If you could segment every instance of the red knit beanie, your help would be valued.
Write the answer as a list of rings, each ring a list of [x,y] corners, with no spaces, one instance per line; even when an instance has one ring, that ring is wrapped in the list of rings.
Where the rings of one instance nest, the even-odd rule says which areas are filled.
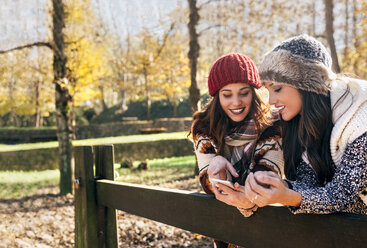
[[[236,53],[231,53],[221,57],[215,61],[211,68],[208,79],[208,84],[209,94],[212,96],[220,89],[225,86],[232,83],[247,83],[251,85],[256,88],[260,88],[262,86],[259,75],[258,70],[253,62],[250,58],[245,55],[240,54]]]

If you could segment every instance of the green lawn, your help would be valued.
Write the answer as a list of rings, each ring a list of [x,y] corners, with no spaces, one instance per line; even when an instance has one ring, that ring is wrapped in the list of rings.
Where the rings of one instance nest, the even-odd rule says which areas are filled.
[[[139,183],[149,185],[165,185],[170,184],[175,185],[177,182],[186,178],[193,178],[195,162],[195,157],[191,155],[189,156],[168,158],[148,160],[149,169],[145,171],[140,171],[135,168],[138,166],[139,161],[134,161],[134,169],[119,168],[118,164],[115,165],[115,169],[119,174],[117,181],[122,181],[132,183]],[[49,192],[58,192],[59,174],[59,170],[47,170],[45,171],[33,171],[29,172],[19,171],[0,171],[0,199],[8,199],[33,195],[35,194]]]
[[[26,196],[36,194],[46,188],[54,188],[58,186],[59,180],[59,170],[47,170],[43,171],[32,171],[28,172],[22,171],[0,171],[0,199],[8,199]]]
[[[116,168],[116,170],[120,176],[117,181],[122,181],[132,183],[144,184],[149,185],[159,185],[163,183],[173,183],[182,179],[192,176],[194,174],[195,158],[194,154],[189,156],[178,157],[159,159],[147,160],[150,168],[144,171],[140,171],[136,169],[140,161],[134,161],[134,169]],[[117,167],[120,165],[115,165]]]
[[[187,132],[174,132],[172,133],[163,133],[155,134],[139,135],[135,135],[112,137],[108,137],[91,139],[79,140],[73,140],[73,146],[93,145],[112,144],[127,143],[138,142],[142,142],[162,140],[181,139],[187,139]],[[12,145],[0,145],[0,152],[9,151],[30,150],[34,149],[53,148],[58,146],[57,140],[52,142],[31,143]]]

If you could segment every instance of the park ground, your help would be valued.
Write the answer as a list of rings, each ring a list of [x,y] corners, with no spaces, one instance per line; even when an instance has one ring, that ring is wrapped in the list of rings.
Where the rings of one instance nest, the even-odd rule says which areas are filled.
[[[59,196],[58,191],[57,171],[49,171],[46,175],[55,175],[47,177],[37,172],[40,178],[37,183],[31,180],[33,187],[24,182],[23,176],[34,176],[34,172],[19,174],[9,172],[0,174],[2,181],[7,181],[7,185],[0,183],[1,194],[0,199],[0,248],[6,248],[11,247],[18,248],[74,247],[74,202],[73,195]],[[119,247],[212,247],[211,239],[207,237],[129,214],[118,210],[118,231]],[[117,169],[120,175],[118,180],[164,187],[188,190],[198,192],[200,188],[197,177],[193,176],[193,156],[181,157],[183,158],[163,159],[149,161],[150,167],[148,171],[139,171],[135,169]]]

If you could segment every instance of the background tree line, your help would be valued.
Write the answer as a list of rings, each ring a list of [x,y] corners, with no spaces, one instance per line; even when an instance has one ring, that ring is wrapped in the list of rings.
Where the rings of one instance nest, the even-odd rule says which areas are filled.
[[[67,56],[67,67],[68,81],[66,86],[71,94],[71,110],[73,114],[77,106],[87,106],[94,109],[99,113],[113,105],[120,104],[122,111],[126,110],[127,101],[146,101],[147,118],[150,118],[151,101],[169,100],[175,108],[183,98],[188,97],[190,82],[190,65],[188,56],[190,39],[187,24],[189,20],[189,5],[182,0],[176,9],[161,18],[161,25],[153,30],[143,28],[139,33],[129,34],[125,37],[120,37],[106,28],[99,15],[89,0],[64,1],[66,11],[65,28],[65,52]],[[277,0],[268,1],[252,0],[222,0],[202,1],[198,0],[196,6],[200,18],[195,27],[197,31],[200,52],[198,57],[196,78],[201,94],[205,93],[206,76],[211,63],[220,56],[231,51],[246,53],[259,63],[265,53],[280,41],[297,34],[306,33],[317,37],[330,48],[336,47],[334,63],[334,67],[344,73],[351,73],[363,78],[367,76],[366,58],[367,54],[366,1],[358,0],[319,0],[307,1],[295,0],[291,1]],[[33,126],[54,125],[55,121],[44,122],[55,111],[52,78],[52,52],[44,47],[37,46],[0,54],[0,100],[0,114],[3,126]],[[335,40],[330,46],[329,37]],[[178,111],[174,110],[173,115]]]
[[[238,52],[247,54],[259,63],[265,53],[281,41],[291,36],[307,33],[318,38],[329,47],[333,60],[333,67],[336,72],[351,73],[363,78],[367,78],[367,2],[362,0],[313,0],[309,1],[295,0],[291,1],[279,0],[195,0],[179,1],[176,9],[161,17],[159,26],[153,29],[143,28],[138,33],[128,33],[124,38],[109,30],[103,23],[101,15],[91,0],[49,0],[49,17],[46,22],[38,24],[49,26],[49,36],[45,41],[41,36],[39,41],[29,43],[25,40],[23,45],[0,51],[0,118],[2,126],[34,126],[38,127],[56,122],[44,122],[48,116],[55,115],[59,142],[61,176],[68,186],[63,192],[71,191],[70,177],[72,154],[71,147],[72,131],[75,126],[76,108],[86,106],[99,113],[111,106],[118,104],[120,112],[126,111],[127,102],[140,100],[145,102],[147,120],[151,117],[152,101],[165,100],[171,102],[174,110],[182,99],[189,97],[192,111],[199,109],[201,97],[206,94],[206,79],[211,63],[220,56],[229,52]],[[114,25],[120,25],[116,19]]]

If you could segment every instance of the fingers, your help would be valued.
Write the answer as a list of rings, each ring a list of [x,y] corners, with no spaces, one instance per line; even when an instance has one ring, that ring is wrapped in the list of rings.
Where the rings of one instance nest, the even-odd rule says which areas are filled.
[[[215,176],[219,176],[220,175],[222,171],[226,171],[222,168],[220,167],[215,167],[211,172],[212,175]]]
[[[220,191],[224,192],[226,194],[235,192],[235,190],[228,186],[224,184],[220,183],[218,183],[217,187],[218,187]]]
[[[281,178],[274,173],[273,174],[267,173],[257,173],[257,171],[254,175],[255,180],[259,183],[267,185],[270,185],[274,187],[278,188],[284,185]]]
[[[220,195],[220,193],[215,183],[210,183],[212,184],[212,188],[214,195],[215,193],[215,195],[217,199],[217,195]]]
[[[264,171],[264,175],[265,174],[271,177],[279,178],[279,175],[273,171]]]
[[[231,176],[237,177],[239,176],[235,169],[231,163],[227,161],[226,166],[227,170],[233,175]]]
[[[262,195],[266,195],[267,193],[267,188],[264,187],[257,182],[253,173],[250,173],[248,176],[248,181],[250,185],[252,190],[257,194]]]
[[[234,185],[235,189],[240,192],[245,193],[245,186],[243,186],[236,182]]]
[[[252,202],[253,202],[253,198],[254,200],[256,194],[257,194],[252,188],[250,183],[249,182],[249,175],[246,180],[244,188],[245,188],[245,194],[248,199]],[[252,174],[251,172],[250,174]]]
[[[270,177],[279,178],[279,175],[277,174],[273,171],[258,171],[254,172],[255,177],[258,176],[263,175],[261,176],[266,176]]]
[[[230,190],[234,191],[228,187],[226,186],[219,186],[219,184],[212,184],[213,186],[213,191],[217,200],[221,201],[227,204],[230,204],[228,194],[229,191],[226,192],[225,190],[227,190],[224,188],[229,188],[229,190]]]
[[[222,169],[215,167],[214,167],[209,170],[208,168],[207,174],[208,174],[210,178],[215,178],[219,179],[226,180],[227,176],[226,171],[225,169]]]
[[[210,162],[207,172],[210,178],[216,178],[226,180],[227,176],[227,168],[229,163],[228,160],[221,156],[215,156]]]
[[[227,204],[232,206],[239,207],[247,209],[253,207],[255,203],[252,203],[248,200],[243,192],[238,191],[234,190],[231,188],[221,184],[218,184],[218,188],[215,189],[216,194],[215,195],[217,200],[221,201]],[[244,187],[237,184],[238,186],[242,187]]]
[[[247,178],[246,180],[245,187],[245,191],[246,195],[250,202],[257,205],[261,207],[268,205],[267,203],[268,189],[265,188],[258,184],[255,179],[253,173],[250,173]]]

